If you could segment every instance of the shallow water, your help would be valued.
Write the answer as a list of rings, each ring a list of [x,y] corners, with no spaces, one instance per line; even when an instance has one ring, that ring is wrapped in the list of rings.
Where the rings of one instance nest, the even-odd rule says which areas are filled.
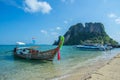
[[[114,49],[110,51],[82,51],[72,46],[63,46],[62,50],[61,51],[61,59],[59,62],[56,55],[53,61],[49,61],[31,60],[15,58],[13,57],[13,53],[11,52],[6,52],[11,50],[16,46],[10,45],[1,45],[0,48],[0,80],[48,80],[56,78],[70,73],[78,68],[82,67],[83,66],[87,66],[89,64],[96,62],[96,61],[101,59],[102,60],[106,60],[110,59],[118,53],[120,52],[120,49]],[[45,50],[51,49],[56,47],[57,46],[41,45],[40,44],[40,48],[37,48],[42,51]]]

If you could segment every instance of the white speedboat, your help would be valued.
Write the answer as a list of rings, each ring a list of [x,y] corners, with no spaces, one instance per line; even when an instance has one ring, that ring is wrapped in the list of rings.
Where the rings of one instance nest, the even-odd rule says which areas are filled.
[[[76,45],[77,48],[84,50],[98,50],[102,51],[106,50],[106,47],[102,45]]]

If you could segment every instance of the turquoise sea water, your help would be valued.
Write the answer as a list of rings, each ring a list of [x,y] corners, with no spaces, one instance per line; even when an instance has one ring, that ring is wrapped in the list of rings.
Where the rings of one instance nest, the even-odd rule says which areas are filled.
[[[86,66],[91,63],[93,63],[98,60],[106,60],[110,59],[118,53],[120,53],[120,49],[115,49],[108,51],[83,51],[74,47],[75,46],[63,46],[62,50],[61,51],[61,60],[59,61],[57,60],[57,56],[55,57],[53,61],[49,61],[31,60],[15,58],[13,57],[13,53],[11,52],[6,52],[11,50],[16,46],[10,45],[1,45],[0,48],[0,80],[49,80],[57,78],[64,75],[68,74],[78,68],[82,67],[83,65]],[[40,45],[40,48],[37,48],[42,51],[44,50],[48,50],[56,47],[57,46],[44,45]]]

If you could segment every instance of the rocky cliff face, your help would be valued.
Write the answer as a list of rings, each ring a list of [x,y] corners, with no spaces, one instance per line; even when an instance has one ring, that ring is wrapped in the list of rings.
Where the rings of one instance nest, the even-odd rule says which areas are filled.
[[[73,36],[77,36],[78,34],[79,33],[84,31],[84,26],[80,23],[79,23],[75,25],[70,27],[68,31],[66,32],[64,36],[65,38],[65,43],[69,41],[72,37]]]
[[[101,23],[85,23],[84,33],[85,32],[93,33],[91,32],[96,33],[100,34],[104,32],[105,34],[104,25]]]
[[[107,35],[105,31],[104,26],[102,23],[85,23],[85,25],[84,27],[82,23],[78,23],[78,24],[71,26],[68,31],[64,34],[65,39],[64,44],[67,45],[75,45],[82,44],[84,42],[89,41],[93,43],[100,43],[104,42],[104,44],[110,43],[111,44],[115,43],[116,44],[118,43],[116,42]],[[58,41],[57,41],[53,44],[58,44]]]

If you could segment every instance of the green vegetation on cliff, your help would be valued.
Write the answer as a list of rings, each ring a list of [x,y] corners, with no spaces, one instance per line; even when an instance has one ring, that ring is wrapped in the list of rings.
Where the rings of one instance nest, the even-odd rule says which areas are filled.
[[[65,38],[64,46],[65,45],[77,45],[87,43],[98,43],[102,44],[117,45],[118,43],[116,41],[109,37],[105,31],[104,26],[102,23],[85,23],[85,25],[84,27],[82,23],[78,23],[78,24],[71,26],[67,32],[66,32],[64,36]],[[56,41],[55,40],[54,45],[58,44],[58,41]]]

